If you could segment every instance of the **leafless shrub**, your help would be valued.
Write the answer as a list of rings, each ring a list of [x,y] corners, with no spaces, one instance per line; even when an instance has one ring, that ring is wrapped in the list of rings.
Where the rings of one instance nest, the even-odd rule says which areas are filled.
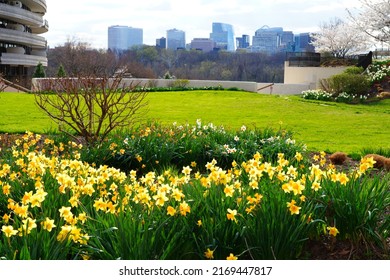
[[[116,129],[120,128],[131,127],[142,117],[147,105],[146,98],[147,93],[142,89],[137,87],[132,83],[126,84],[121,77],[108,78],[84,77],[68,78],[46,79],[42,81],[43,87],[38,86],[38,90],[35,94],[35,100],[37,105],[53,120],[59,125],[60,130],[74,137],[82,136],[87,143],[90,144],[103,141],[109,133]]]

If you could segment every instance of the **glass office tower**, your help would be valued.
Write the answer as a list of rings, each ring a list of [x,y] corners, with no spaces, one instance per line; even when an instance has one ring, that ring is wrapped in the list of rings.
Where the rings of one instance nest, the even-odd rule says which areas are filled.
[[[223,23],[212,23],[212,33],[210,33],[210,39],[211,39],[216,42],[218,48],[229,51],[235,51],[235,39],[234,35],[233,26],[229,24]]]
[[[108,49],[115,51],[124,51],[129,49],[135,46],[139,46],[143,44],[143,30],[139,28],[134,28],[132,27],[115,25],[108,28]]]
[[[174,29],[169,29],[171,30],[167,30],[167,48],[170,49],[174,50],[181,49],[185,49],[186,45],[185,36],[185,32],[180,30]]]

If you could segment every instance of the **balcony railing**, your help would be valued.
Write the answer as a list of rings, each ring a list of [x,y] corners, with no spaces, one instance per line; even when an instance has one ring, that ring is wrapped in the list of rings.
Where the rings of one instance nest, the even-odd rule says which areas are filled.
[[[0,30],[0,41],[16,44],[29,46],[32,47],[38,47],[45,48],[46,46],[46,39],[40,36],[25,32],[24,32],[2,28]]]
[[[42,25],[38,27],[31,27],[32,32],[35,34],[40,34],[48,32],[49,28],[49,24],[47,20],[44,20]]]
[[[298,52],[296,53],[290,52],[286,54],[286,61],[288,61],[289,65],[289,66],[296,67],[319,67],[321,62],[321,56],[319,53],[303,52]]]
[[[13,6],[6,4],[0,3],[0,17],[19,23],[26,25],[39,27],[43,25],[43,20],[42,15],[32,12],[23,9],[15,6]]]
[[[46,13],[47,9],[46,1],[44,0],[18,0],[20,1],[24,4],[32,10],[30,11],[41,13]]]
[[[42,65],[46,67],[48,62],[47,57],[32,55],[21,54],[5,53],[0,53],[0,64],[13,65],[35,66],[39,65],[38,64],[38,63],[42,63]]]

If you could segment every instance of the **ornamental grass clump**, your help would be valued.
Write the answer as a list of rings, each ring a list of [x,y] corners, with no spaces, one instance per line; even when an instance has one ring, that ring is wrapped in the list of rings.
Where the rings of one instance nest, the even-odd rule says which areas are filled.
[[[358,246],[362,240],[368,244],[381,244],[385,253],[388,234],[389,218],[386,214],[390,203],[390,195],[388,191],[389,178],[377,179],[370,172],[373,165],[373,159],[364,159],[357,168],[349,172],[338,170],[331,166],[327,166],[324,152],[316,158],[316,162],[309,164],[302,153],[296,151],[292,158],[277,152],[275,161],[269,161],[258,151],[245,161],[234,161],[227,167],[221,167],[215,158],[205,163],[202,172],[196,168],[197,164],[180,166],[171,169],[143,172],[132,170],[128,172],[106,165],[98,165],[80,160],[83,147],[72,142],[55,144],[54,140],[28,133],[7,150],[3,150],[0,162],[0,240],[0,259],[136,259],[141,260],[182,259],[302,259],[306,240],[322,239],[325,235],[336,240],[340,238],[347,240]]]

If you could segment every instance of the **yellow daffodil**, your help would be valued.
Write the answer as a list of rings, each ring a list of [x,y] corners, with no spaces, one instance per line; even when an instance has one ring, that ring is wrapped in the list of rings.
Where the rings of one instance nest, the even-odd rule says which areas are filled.
[[[189,176],[192,170],[189,166],[185,166],[187,167],[183,167],[182,173],[186,175],[187,176]]]
[[[291,181],[291,188],[295,196],[296,195],[301,195],[303,190],[305,189],[305,186],[299,181]]]
[[[67,207],[63,206],[60,210],[59,208],[60,216],[60,217],[65,218],[74,216],[73,215],[73,213],[71,211],[71,207]]]
[[[228,260],[236,260],[239,258],[232,253],[230,253],[230,255],[225,259]]]
[[[228,185],[224,188],[224,192],[227,197],[232,197],[234,193],[234,191],[235,191],[233,186],[232,185]]]
[[[294,200],[290,201],[292,202],[287,202],[287,207],[289,208],[291,215],[298,215],[301,208],[296,205],[296,201]]]
[[[185,202],[182,202],[180,205],[180,213],[182,216],[186,216],[186,214],[191,212],[190,206]]]
[[[9,223],[10,215],[6,214],[4,214],[2,218],[5,224],[8,224]]]
[[[52,220],[48,218],[46,218],[45,221],[42,222],[43,228],[49,232],[51,232],[53,228],[57,227],[56,226],[54,223],[54,220]]]
[[[182,200],[185,196],[181,190],[177,188],[173,188],[172,190],[171,197],[172,197],[177,201],[181,201],[181,198]]]
[[[37,227],[35,219],[31,219],[29,218],[22,221],[23,224],[22,225],[19,229],[19,234],[22,235],[26,234],[30,234],[33,229]]]
[[[159,190],[157,194],[153,196],[154,201],[155,199],[156,205],[161,207],[164,206],[165,202],[169,200],[165,194],[166,193],[162,192]]]
[[[214,250],[210,250],[208,247],[207,249],[204,253],[204,256],[208,259],[214,259],[213,252],[214,254]]]
[[[176,211],[174,207],[170,206],[168,206],[167,209],[167,215],[174,216],[176,213]]]
[[[295,157],[295,159],[299,162],[303,160],[303,157],[301,153],[300,152],[296,152]]]
[[[339,232],[337,228],[335,227],[327,227],[327,229],[330,235],[334,236],[335,237],[338,233],[339,235]]]
[[[4,195],[9,196],[11,192],[11,186],[8,184],[4,184],[2,188],[3,192]]]
[[[228,212],[227,215],[227,219],[229,220],[233,220],[231,221],[237,222],[236,216],[237,214],[237,210],[233,210],[229,208],[227,211]]]
[[[316,181],[315,180],[312,184],[311,190],[312,189],[317,192],[320,188],[321,190],[321,185]]]
[[[348,183],[349,179],[345,173],[340,173],[338,177],[338,180],[342,185],[346,185]]]
[[[7,226],[3,225],[1,230],[5,235],[8,238],[17,234],[18,232],[18,230],[14,230],[12,225]]]

